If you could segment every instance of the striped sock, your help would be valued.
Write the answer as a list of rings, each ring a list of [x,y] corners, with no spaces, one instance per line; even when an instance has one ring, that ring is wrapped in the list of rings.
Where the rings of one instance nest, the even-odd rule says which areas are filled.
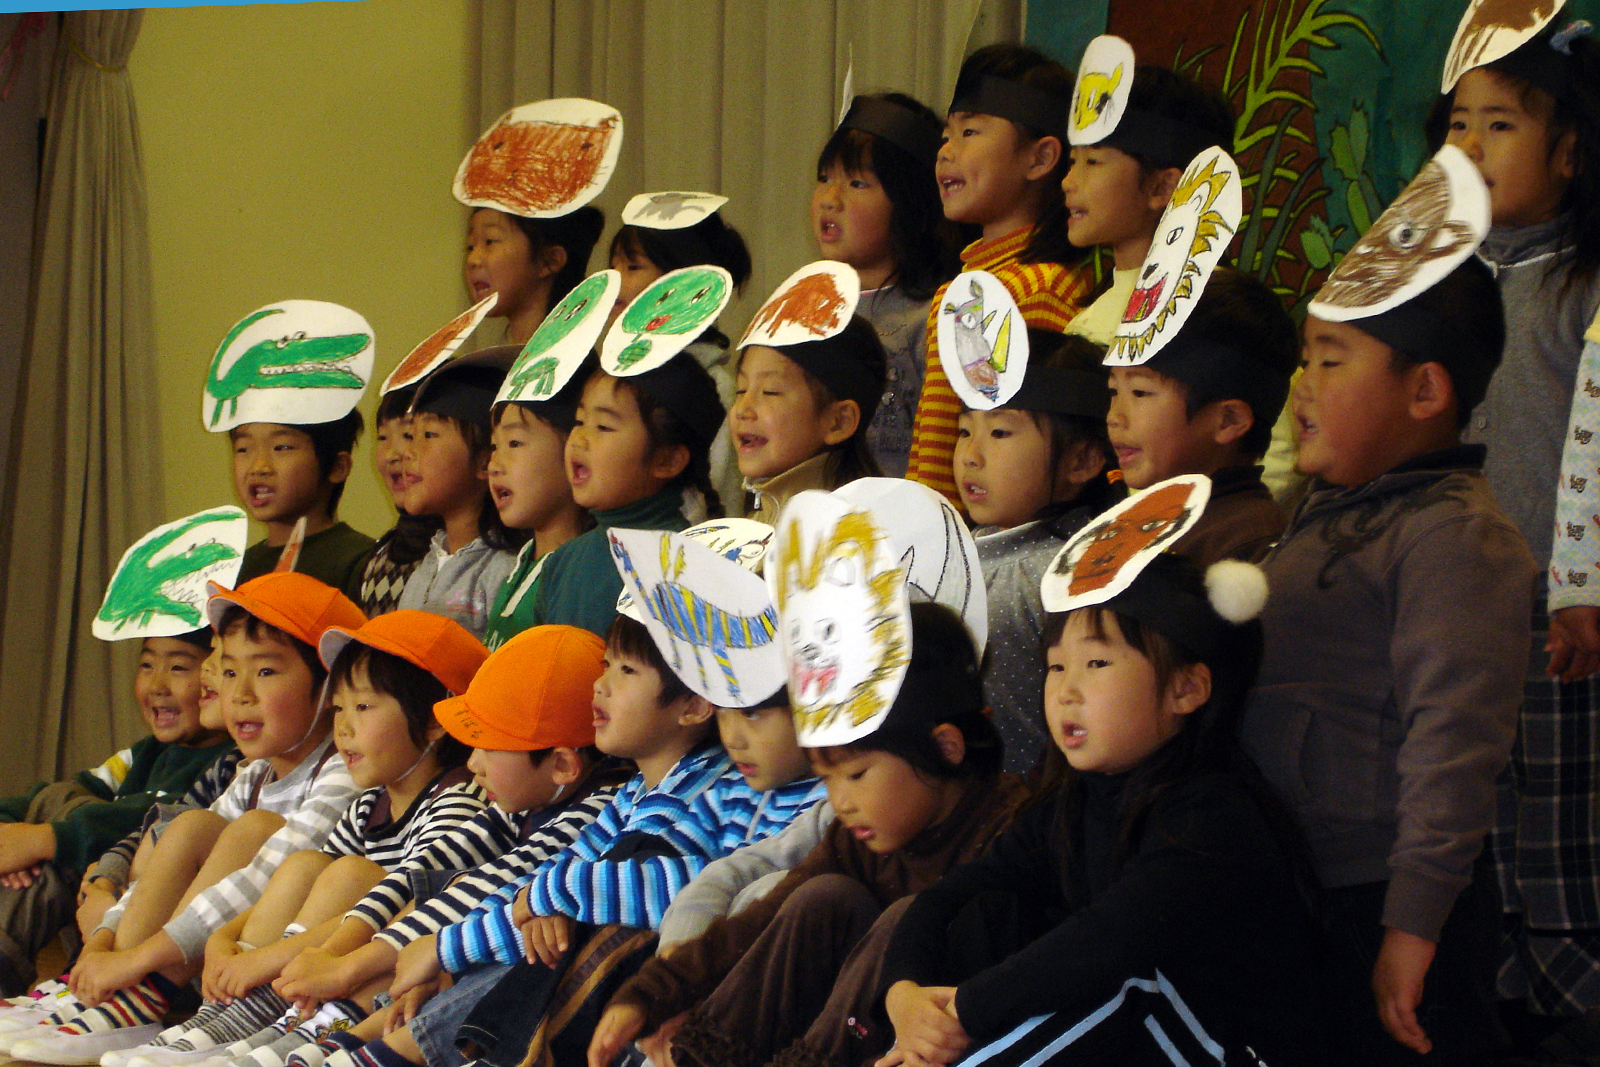
[[[192,1018],[163,1030],[151,1043],[166,1048],[182,1040],[188,1039],[198,1033],[203,1026],[225,1011],[228,1005],[219,1001],[205,1001]]]
[[[288,1001],[276,993],[269,984],[263,984],[203,1019],[197,1016],[181,1039],[167,1043],[174,1051],[196,1051],[229,1044],[250,1037],[268,1027],[291,1007]]]
[[[284,1036],[251,1052],[240,1061],[240,1067],[284,1067],[290,1054],[317,1041],[331,1032],[347,1032],[350,1027],[366,1017],[366,1011],[352,1001],[342,999],[325,1003],[316,1013],[296,1027],[287,1031]]]
[[[415,1067],[411,1063],[380,1039],[369,1042],[356,1051],[349,1053],[355,1067]]]
[[[120,1028],[159,1023],[170,1007],[172,999],[179,991],[176,985],[158,973],[152,973],[133,986],[120,990],[99,1006],[81,1012],[71,1019],[61,1023],[59,1029],[66,1034],[101,1033]]]

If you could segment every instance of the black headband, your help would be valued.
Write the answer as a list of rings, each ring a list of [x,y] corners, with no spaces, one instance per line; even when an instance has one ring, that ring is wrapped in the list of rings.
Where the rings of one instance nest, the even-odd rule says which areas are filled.
[[[1097,144],[1114,148],[1139,157],[1158,169],[1172,167],[1183,169],[1200,152],[1217,144],[1215,138],[1197,127],[1153,112],[1130,108],[1124,113],[1115,129]]]
[[[1020,386],[1015,394],[1001,406],[1033,412],[1050,413],[1100,420],[1105,418],[1109,409],[1110,395],[1106,373],[1067,367],[1052,368],[1030,362]]]
[[[984,700],[980,677],[969,664],[941,663],[916,672],[908,669],[890,708],[874,734],[925,733],[935,726],[971,714],[983,712]]]
[[[891,101],[876,97],[856,95],[838,128],[858,130],[883,139],[899,147],[918,160],[933,165],[942,140],[942,130],[936,120]]]
[[[1460,335],[1460,331],[1453,317],[1444,315],[1425,301],[1415,298],[1382,313],[1349,321],[1348,323],[1417,362],[1435,361],[1428,353],[1456,350],[1468,340]]]
[[[680,352],[656,368],[621,379],[632,383],[680,420],[702,444],[708,445],[714,440],[726,414],[711,377],[688,352]]]
[[[1059,139],[1065,144],[1070,102],[1044,90],[991,75],[984,75],[975,87],[952,100],[949,111],[991,115],[1013,121]]]
[[[1203,662],[1214,663],[1237,631],[1237,627],[1220,616],[1207,598],[1176,580],[1177,572],[1196,567],[1192,562],[1169,551],[1152,558],[1128,588],[1106,601],[1100,606],[1145,623],[1182,647]]]
[[[1180,333],[1142,365],[1180,382],[1203,395],[1219,399],[1241,399],[1248,405],[1256,422],[1275,423],[1288,396],[1291,374],[1287,369],[1277,370],[1234,345],[1197,338],[1186,338]]]
[[[521,350],[516,345],[503,345],[481,350],[449,361],[434,369],[419,383],[410,407],[410,413],[428,413],[453,418],[460,422],[478,425],[487,431],[491,424],[491,408],[507,373]]]
[[[881,400],[885,383],[860,359],[859,346],[846,331],[829,337],[773,349],[792,360],[824,385],[836,398],[854,400],[860,409],[860,423],[863,427],[870,422]]]

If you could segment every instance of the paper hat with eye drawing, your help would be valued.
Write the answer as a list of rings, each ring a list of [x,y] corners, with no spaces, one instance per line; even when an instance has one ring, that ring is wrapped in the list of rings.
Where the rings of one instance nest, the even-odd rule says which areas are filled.
[[[558,98],[520,106],[504,114],[471,148],[456,172],[453,190],[458,201],[473,207],[485,207],[524,217],[551,218],[563,216],[589,203],[603,192],[614,170],[622,142],[623,122],[621,114],[609,105],[581,98]]]
[[[527,403],[545,401],[559,393],[592,353],[620,288],[621,277],[619,271],[607,269],[591,275],[576,286],[551,309],[523,347],[507,375],[495,400],[496,404],[508,401]]]
[[[936,322],[941,365],[955,393],[969,409],[988,410],[1006,405],[1021,387],[1028,368],[1029,345],[1025,320],[1009,291],[997,276],[980,270],[960,274],[948,285]]]
[[[759,521],[743,518],[707,519],[680,532],[682,536],[755,574],[759,574],[774,533],[773,527]],[[646,613],[634,596],[632,584],[624,573],[624,584],[616,603],[616,612],[641,623],[646,622]]]
[[[336,304],[309,300],[288,300],[253,311],[230,329],[210,362],[203,397],[202,418],[207,431],[219,432],[252,422],[308,425],[337,421],[356,407],[371,376],[374,358],[374,330],[360,314]]]
[[[415,384],[431,371],[453,357],[467,337],[477,328],[498,299],[498,294],[492,293],[477,304],[457,316],[414,348],[387,376],[380,387],[380,396]]]
[[[208,581],[231,587],[238,575],[248,538],[248,520],[243,510],[233,505],[203,511],[157,527],[137,540],[121,557],[92,625],[92,634],[103,641],[178,636],[207,626]]]
[[[1128,42],[1111,34],[1094,38],[1086,48],[1079,65],[1068,122],[1067,140],[1074,147],[1108,146],[1137,156],[1143,161],[1159,167],[1182,165],[1205,149],[1216,145],[1215,135],[1200,127],[1169,116],[1129,106],[1136,68],[1135,54]]]
[[[777,642],[777,616],[765,581],[751,569],[686,533],[612,529],[608,533],[613,561],[634,598],[634,607],[669,666],[685,685],[718,707],[751,707],[768,699],[786,683],[785,663]],[[738,545],[730,550],[738,557]]]
[[[1538,36],[1564,6],[1566,0],[1469,0],[1446,55],[1441,84],[1441,93],[1449,93],[1454,89],[1461,76],[1469,70],[1501,60]]]
[[[620,377],[639,375],[661,366],[697,339],[703,331],[713,325],[730,300],[734,289],[730,272],[715,265],[695,265],[668,272],[646,287],[621,313],[607,330],[601,350],[601,366],[607,373]]]
[[[630,199],[620,215],[623,224],[661,230],[672,230],[690,227],[716,212],[728,202],[728,198],[720,195],[693,191],[667,191],[663,192],[639,194]]]

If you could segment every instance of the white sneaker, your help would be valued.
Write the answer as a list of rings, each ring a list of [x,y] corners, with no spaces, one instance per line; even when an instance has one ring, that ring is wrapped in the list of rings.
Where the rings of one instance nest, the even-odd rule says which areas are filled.
[[[14,1027],[0,1032],[0,1055],[9,1055],[11,1048],[18,1043],[43,1037],[59,1035],[56,1025],[51,1023],[48,1014],[30,1024],[20,1024]]]
[[[120,1067],[172,1067],[193,1065],[208,1059],[221,1058],[220,1050],[213,1045],[200,1049],[182,1051],[159,1045],[147,1045],[131,1050],[122,1057]],[[111,1067],[106,1058],[102,1058],[100,1067]],[[197,1035],[204,1039],[206,1034]]]
[[[12,1048],[14,1058],[67,1067],[88,1067],[99,1064],[101,1057],[111,1051],[130,1048],[147,1043],[163,1029],[159,1022],[137,1026],[119,1028],[79,1035],[57,1033],[53,1036],[43,1036],[17,1042]]]
[[[0,1035],[30,1028],[48,1021],[54,1014],[59,1005],[27,1007],[19,1007],[11,1009],[0,1017]]]

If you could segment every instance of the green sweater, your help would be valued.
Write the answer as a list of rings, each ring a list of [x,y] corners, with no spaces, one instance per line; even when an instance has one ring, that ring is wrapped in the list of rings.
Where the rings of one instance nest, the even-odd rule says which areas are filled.
[[[115,791],[90,771],[79,772],[74,781],[103,801],[78,806],[64,818],[51,823],[56,839],[55,865],[61,869],[82,872],[107,849],[142,824],[147,809],[157,802],[175,802],[181,799],[198,776],[233,745],[228,738],[205,747],[190,747],[162,742],[149,735],[132,745],[128,772]],[[38,782],[24,795],[0,799],[0,821],[23,822],[33,797],[50,783]]]
[[[359,602],[365,563],[376,543],[372,538],[355,530],[343,522],[336,522],[332,527],[305,538],[295,569],[342,591],[353,600]],[[269,546],[264,539],[246,549],[237,581],[240,585],[249,580],[272,571],[281,553],[281,546]]]

